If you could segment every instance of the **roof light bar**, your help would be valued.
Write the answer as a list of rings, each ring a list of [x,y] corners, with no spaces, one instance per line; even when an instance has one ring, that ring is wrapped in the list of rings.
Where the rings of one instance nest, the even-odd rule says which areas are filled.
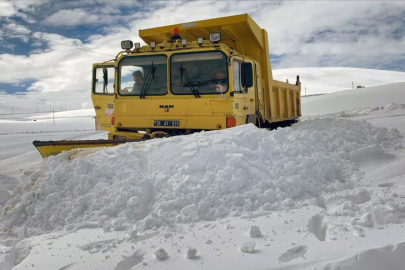
[[[134,45],[136,50],[139,50],[141,48],[140,43],[135,43]]]
[[[156,45],[156,43],[152,41],[151,43],[150,41],[150,45],[151,49],[155,49]]]
[[[181,42],[182,46],[186,46],[187,44],[187,40],[186,39],[182,39]]]
[[[199,37],[198,39],[197,37],[197,44],[201,46],[203,43],[203,38]]]

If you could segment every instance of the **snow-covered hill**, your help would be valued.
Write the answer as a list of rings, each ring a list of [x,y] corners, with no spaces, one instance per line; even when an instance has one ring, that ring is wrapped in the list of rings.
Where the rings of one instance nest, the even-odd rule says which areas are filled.
[[[315,67],[313,68],[297,68],[273,70],[273,77],[277,80],[284,81],[287,79],[291,82],[296,82],[296,76],[299,75],[302,83],[302,95],[308,94],[307,95],[331,93],[350,89],[351,91],[354,84],[354,90],[359,86],[371,87],[396,83],[405,82],[405,73],[401,72],[384,70],[367,69],[340,67]]]
[[[358,270],[403,269],[405,245],[403,226],[405,219],[404,144],[405,119],[404,84],[380,86],[319,96],[303,98],[303,121],[289,128],[267,131],[248,125],[222,131],[206,132],[185,136],[147,141],[94,150],[75,150],[44,160],[40,166],[31,163],[31,168],[21,172],[15,177],[0,174],[0,197],[3,208],[0,218],[0,269],[163,269],[345,269]],[[5,173],[7,164],[20,163],[24,155],[11,149],[32,149],[24,144],[16,143],[17,134],[0,135],[3,139],[0,148]],[[69,132],[57,132],[58,138],[74,135]],[[76,136],[84,138],[97,135],[82,132]]]
[[[399,104],[405,104],[405,82],[400,83],[350,90],[337,92],[326,95],[321,95],[302,98],[302,112],[303,116],[309,116],[325,114],[330,114],[342,112],[355,109],[357,110],[362,109],[366,110],[368,109],[374,111],[382,109],[387,105],[392,103]],[[384,108],[389,110],[389,107]]]

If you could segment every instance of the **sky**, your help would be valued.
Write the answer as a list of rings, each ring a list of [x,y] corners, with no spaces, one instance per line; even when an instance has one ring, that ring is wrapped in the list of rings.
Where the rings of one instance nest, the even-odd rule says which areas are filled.
[[[0,93],[14,96],[14,102],[18,104],[21,93],[26,100],[34,100],[45,108],[52,106],[56,108],[91,108],[90,94],[91,68],[92,63],[102,62],[113,58],[120,49],[120,41],[127,39],[142,43],[138,36],[138,30],[170,24],[248,13],[261,27],[267,30],[269,38],[271,60],[273,69],[285,69],[307,67],[346,67],[387,70],[405,72],[405,29],[405,7],[401,1],[86,1],[9,1],[1,0],[0,8]]]
[[[404,232],[405,214],[404,150],[405,114],[405,82],[302,98],[303,118],[293,126],[270,131],[249,124],[223,130],[124,144],[114,147],[81,150],[76,149],[42,160],[30,142],[34,139],[93,139],[105,137],[106,132],[94,132],[89,110],[58,112],[55,126],[48,114],[0,117],[0,124],[6,123],[0,142],[0,270],[35,269],[81,269],[120,270],[143,269],[198,269],[323,270],[329,269],[352,270],[403,270],[405,246]],[[67,131],[68,126],[75,127],[77,131]]]

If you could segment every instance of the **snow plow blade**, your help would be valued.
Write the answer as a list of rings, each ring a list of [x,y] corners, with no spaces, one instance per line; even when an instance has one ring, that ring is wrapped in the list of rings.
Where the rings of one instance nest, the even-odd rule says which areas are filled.
[[[37,149],[43,158],[46,158],[52,155],[57,155],[63,151],[67,151],[69,150],[78,148],[105,147],[115,146],[121,144],[129,142],[137,142],[147,140],[150,138],[142,138],[140,139],[133,139],[111,140],[75,140],[47,141],[33,141],[33,144]]]

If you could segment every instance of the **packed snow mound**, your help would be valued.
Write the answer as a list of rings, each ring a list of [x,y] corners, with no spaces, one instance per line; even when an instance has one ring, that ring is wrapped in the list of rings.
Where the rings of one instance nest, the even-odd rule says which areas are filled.
[[[129,229],[144,230],[156,227],[256,213],[273,210],[288,209],[310,204],[319,204],[319,198],[345,193],[340,199],[351,200],[350,191],[357,192],[354,188],[358,182],[365,180],[356,161],[365,158],[364,149],[374,149],[378,155],[383,155],[386,149],[400,149],[403,135],[395,129],[376,128],[365,122],[344,120],[320,119],[298,123],[291,128],[284,128],[271,131],[259,129],[252,125],[246,125],[230,129],[121,145],[96,151],[73,150],[45,159],[38,170],[19,175],[20,185],[13,190],[13,196],[5,204],[6,209],[0,218],[3,231],[12,231],[20,235],[33,235],[55,230],[69,230],[86,226],[99,226],[107,229],[122,230]],[[343,210],[339,215],[346,215]]]
[[[18,184],[17,178],[3,174],[0,174],[0,188],[4,190],[8,190],[10,191],[14,189]]]

